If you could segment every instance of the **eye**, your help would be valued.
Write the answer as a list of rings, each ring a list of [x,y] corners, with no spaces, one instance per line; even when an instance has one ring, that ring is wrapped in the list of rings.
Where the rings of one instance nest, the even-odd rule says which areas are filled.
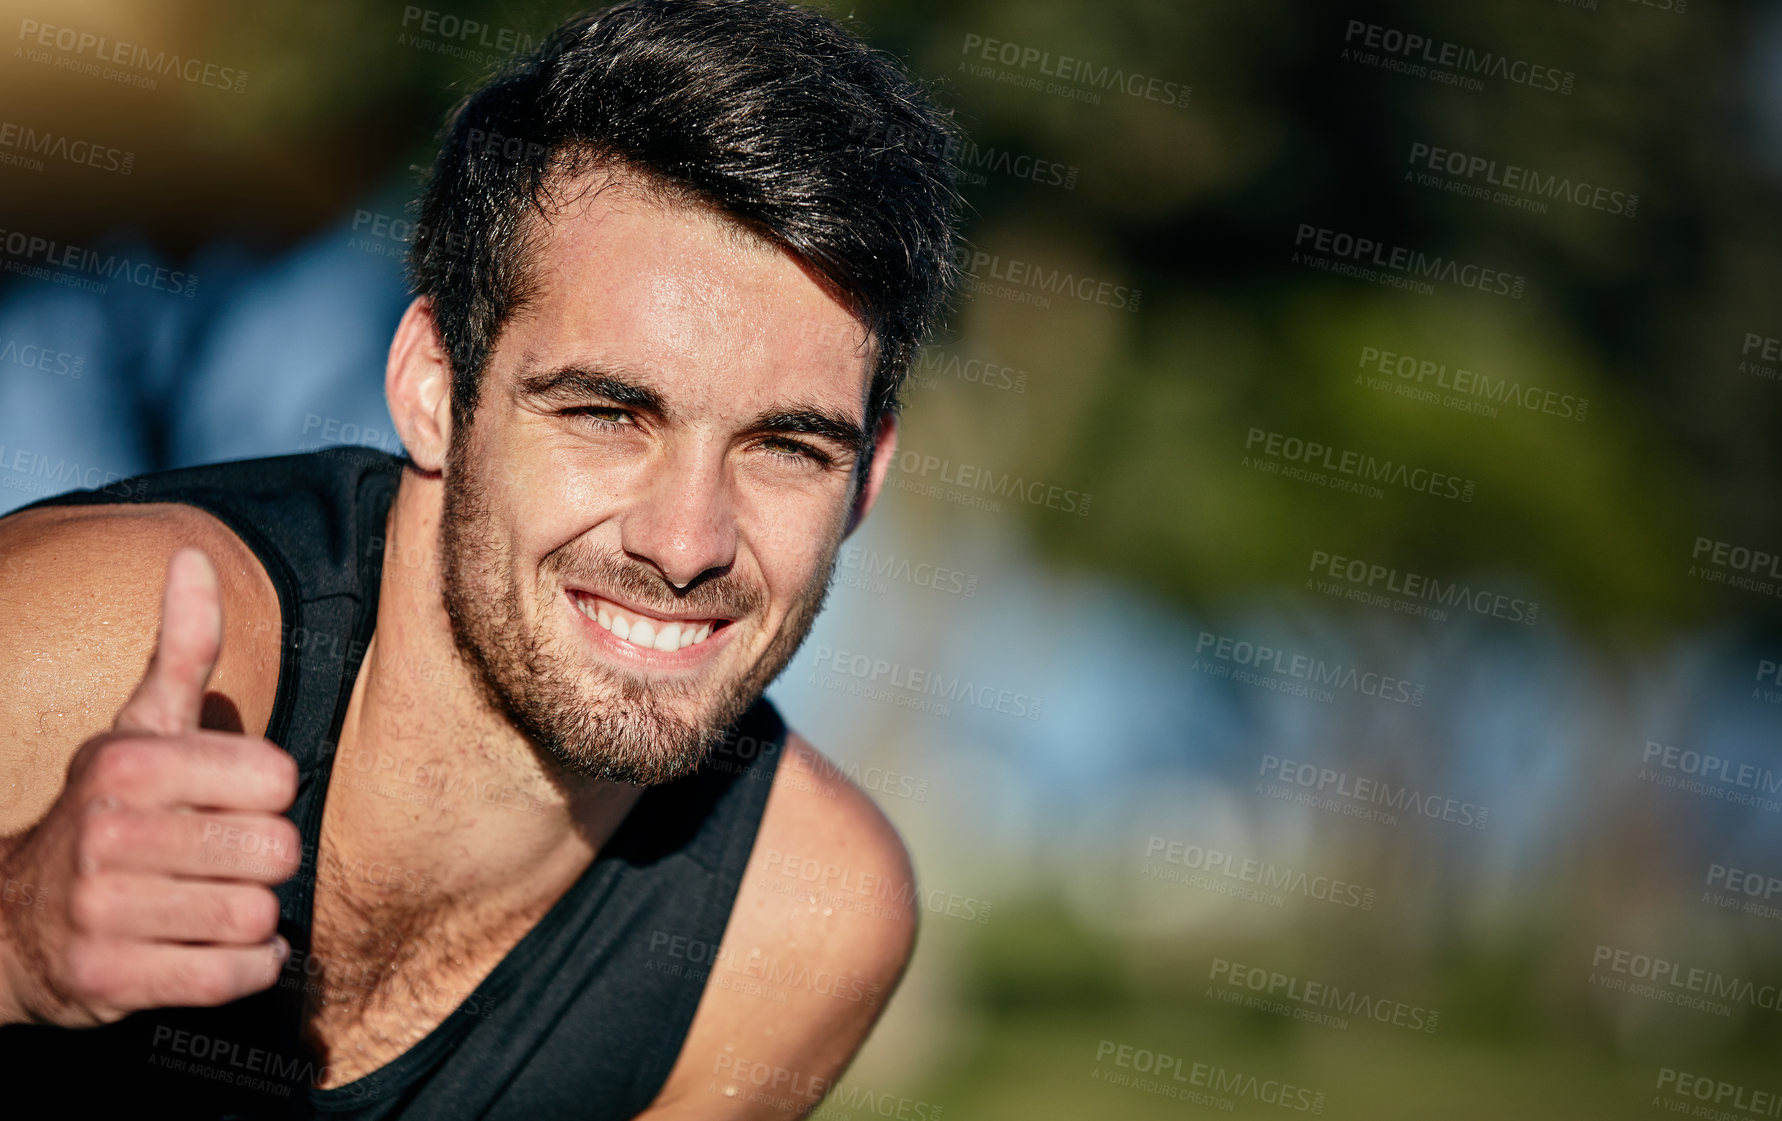
[[[597,428],[609,429],[633,425],[633,421],[628,411],[622,408],[601,406],[581,406],[564,410],[564,415],[585,418]]]
[[[782,437],[771,437],[761,441],[760,446],[773,457],[788,460],[801,460],[815,463],[821,466],[828,466],[832,461],[831,457],[819,449],[802,442]]]

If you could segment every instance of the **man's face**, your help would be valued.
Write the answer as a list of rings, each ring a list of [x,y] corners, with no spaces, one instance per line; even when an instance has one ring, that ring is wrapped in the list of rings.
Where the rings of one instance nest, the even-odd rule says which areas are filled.
[[[532,250],[537,283],[531,303],[506,326],[485,372],[473,424],[451,435],[441,529],[446,603],[459,649],[480,677],[488,698],[573,773],[632,783],[662,782],[688,772],[789,660],[817,615],[852,507],[871,362],[862,326],[791,258],[704,211],[654,203],[623,187],[589,194],[553,211]]]

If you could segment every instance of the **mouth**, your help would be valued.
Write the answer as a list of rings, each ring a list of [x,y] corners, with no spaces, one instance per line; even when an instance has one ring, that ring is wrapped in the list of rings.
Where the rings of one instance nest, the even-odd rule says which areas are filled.
[[[585,617],[608,634],[622,646],[639,653],[649,651],[670,655],[685,652],[692,657],[703,652],[715,634],[722,634],[733,620],[721,617],[670,617],[647,612],[580,589],[568,588],[567,592],[572,605]]]

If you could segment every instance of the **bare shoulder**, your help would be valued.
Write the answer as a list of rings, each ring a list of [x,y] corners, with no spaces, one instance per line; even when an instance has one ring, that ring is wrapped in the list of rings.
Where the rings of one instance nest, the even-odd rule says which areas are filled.
[[[898,833],[875,801],[845,776],[842,769],[796,732],[789,732],[753,857],[779,878],[795,880],[814,890],[839,890],[849,894],[871,896],[882,904],[897,900],[913,917],[915,909],[912,892],[895,890],[913,879],[908,853]],[[908,924],[896,924],[894,929],[908,930]],[[869,908],[854,908],[864,914]]]
[[[643,1118],[654,1121],[684,1118],[786,1118],[802,1116],[819,1101],[862,1044],[899,981],[913,949],[919,910],[911,860],[897,832],[874,801],[801,736],[789,732],[744,879],[687,1039],[666,1086]]]
[[[277,681],[281,617],[276,592],[254,553],[222,521],[194,507],[168,503],[40,508],[0,518],[0,836],[28,827],[46,811],[62,787],[69,758],[84,740],[107,728],[145,670],[158,630],[161,594],[169,559],[180,546],[195,546],[207,552],[220,575],[226,636],[207,699],[204,724],[262,733],[269,718]]]

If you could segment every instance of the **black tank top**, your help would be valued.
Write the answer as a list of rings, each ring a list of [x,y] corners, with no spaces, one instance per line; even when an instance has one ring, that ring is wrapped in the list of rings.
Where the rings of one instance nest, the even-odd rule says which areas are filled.
[[[44,500],[35,506],[177,501],[204,509],[226,523],[256,553],[278,593],[284,628],[277,692],[266,735],[297,758],[301,786],[288,815],[304,837],[304,869],[277,890],[292,954],[278,986],[218,1009],[153,1009],[87,1031],[34,1026],[0,1027],[0,1083],[14,1104],[36,1095],[60,1117],[135,1116],[148,1111],[192,1118],[319,1117],[342,1121],[395,1119],[627,1119],[644,1109],[660,1090],[681,1048],[737,894],[785,738],[785,725],[765,698],[751,707],[697,774],[647,790],[587,870],[443,1022],[393,1062],[343,1087],[313,1090],[319,1063],[299,1040],[317,851],[324,802],[352,683],[373,631],[384,552],[384,525],[404,461],[369,449],[342,449],[163,472]],[[443,792],[396,773],[349,777],[393,784],[392,794],[421,801]],[[503,799],[503,791],[460,790],[451,796]]]

